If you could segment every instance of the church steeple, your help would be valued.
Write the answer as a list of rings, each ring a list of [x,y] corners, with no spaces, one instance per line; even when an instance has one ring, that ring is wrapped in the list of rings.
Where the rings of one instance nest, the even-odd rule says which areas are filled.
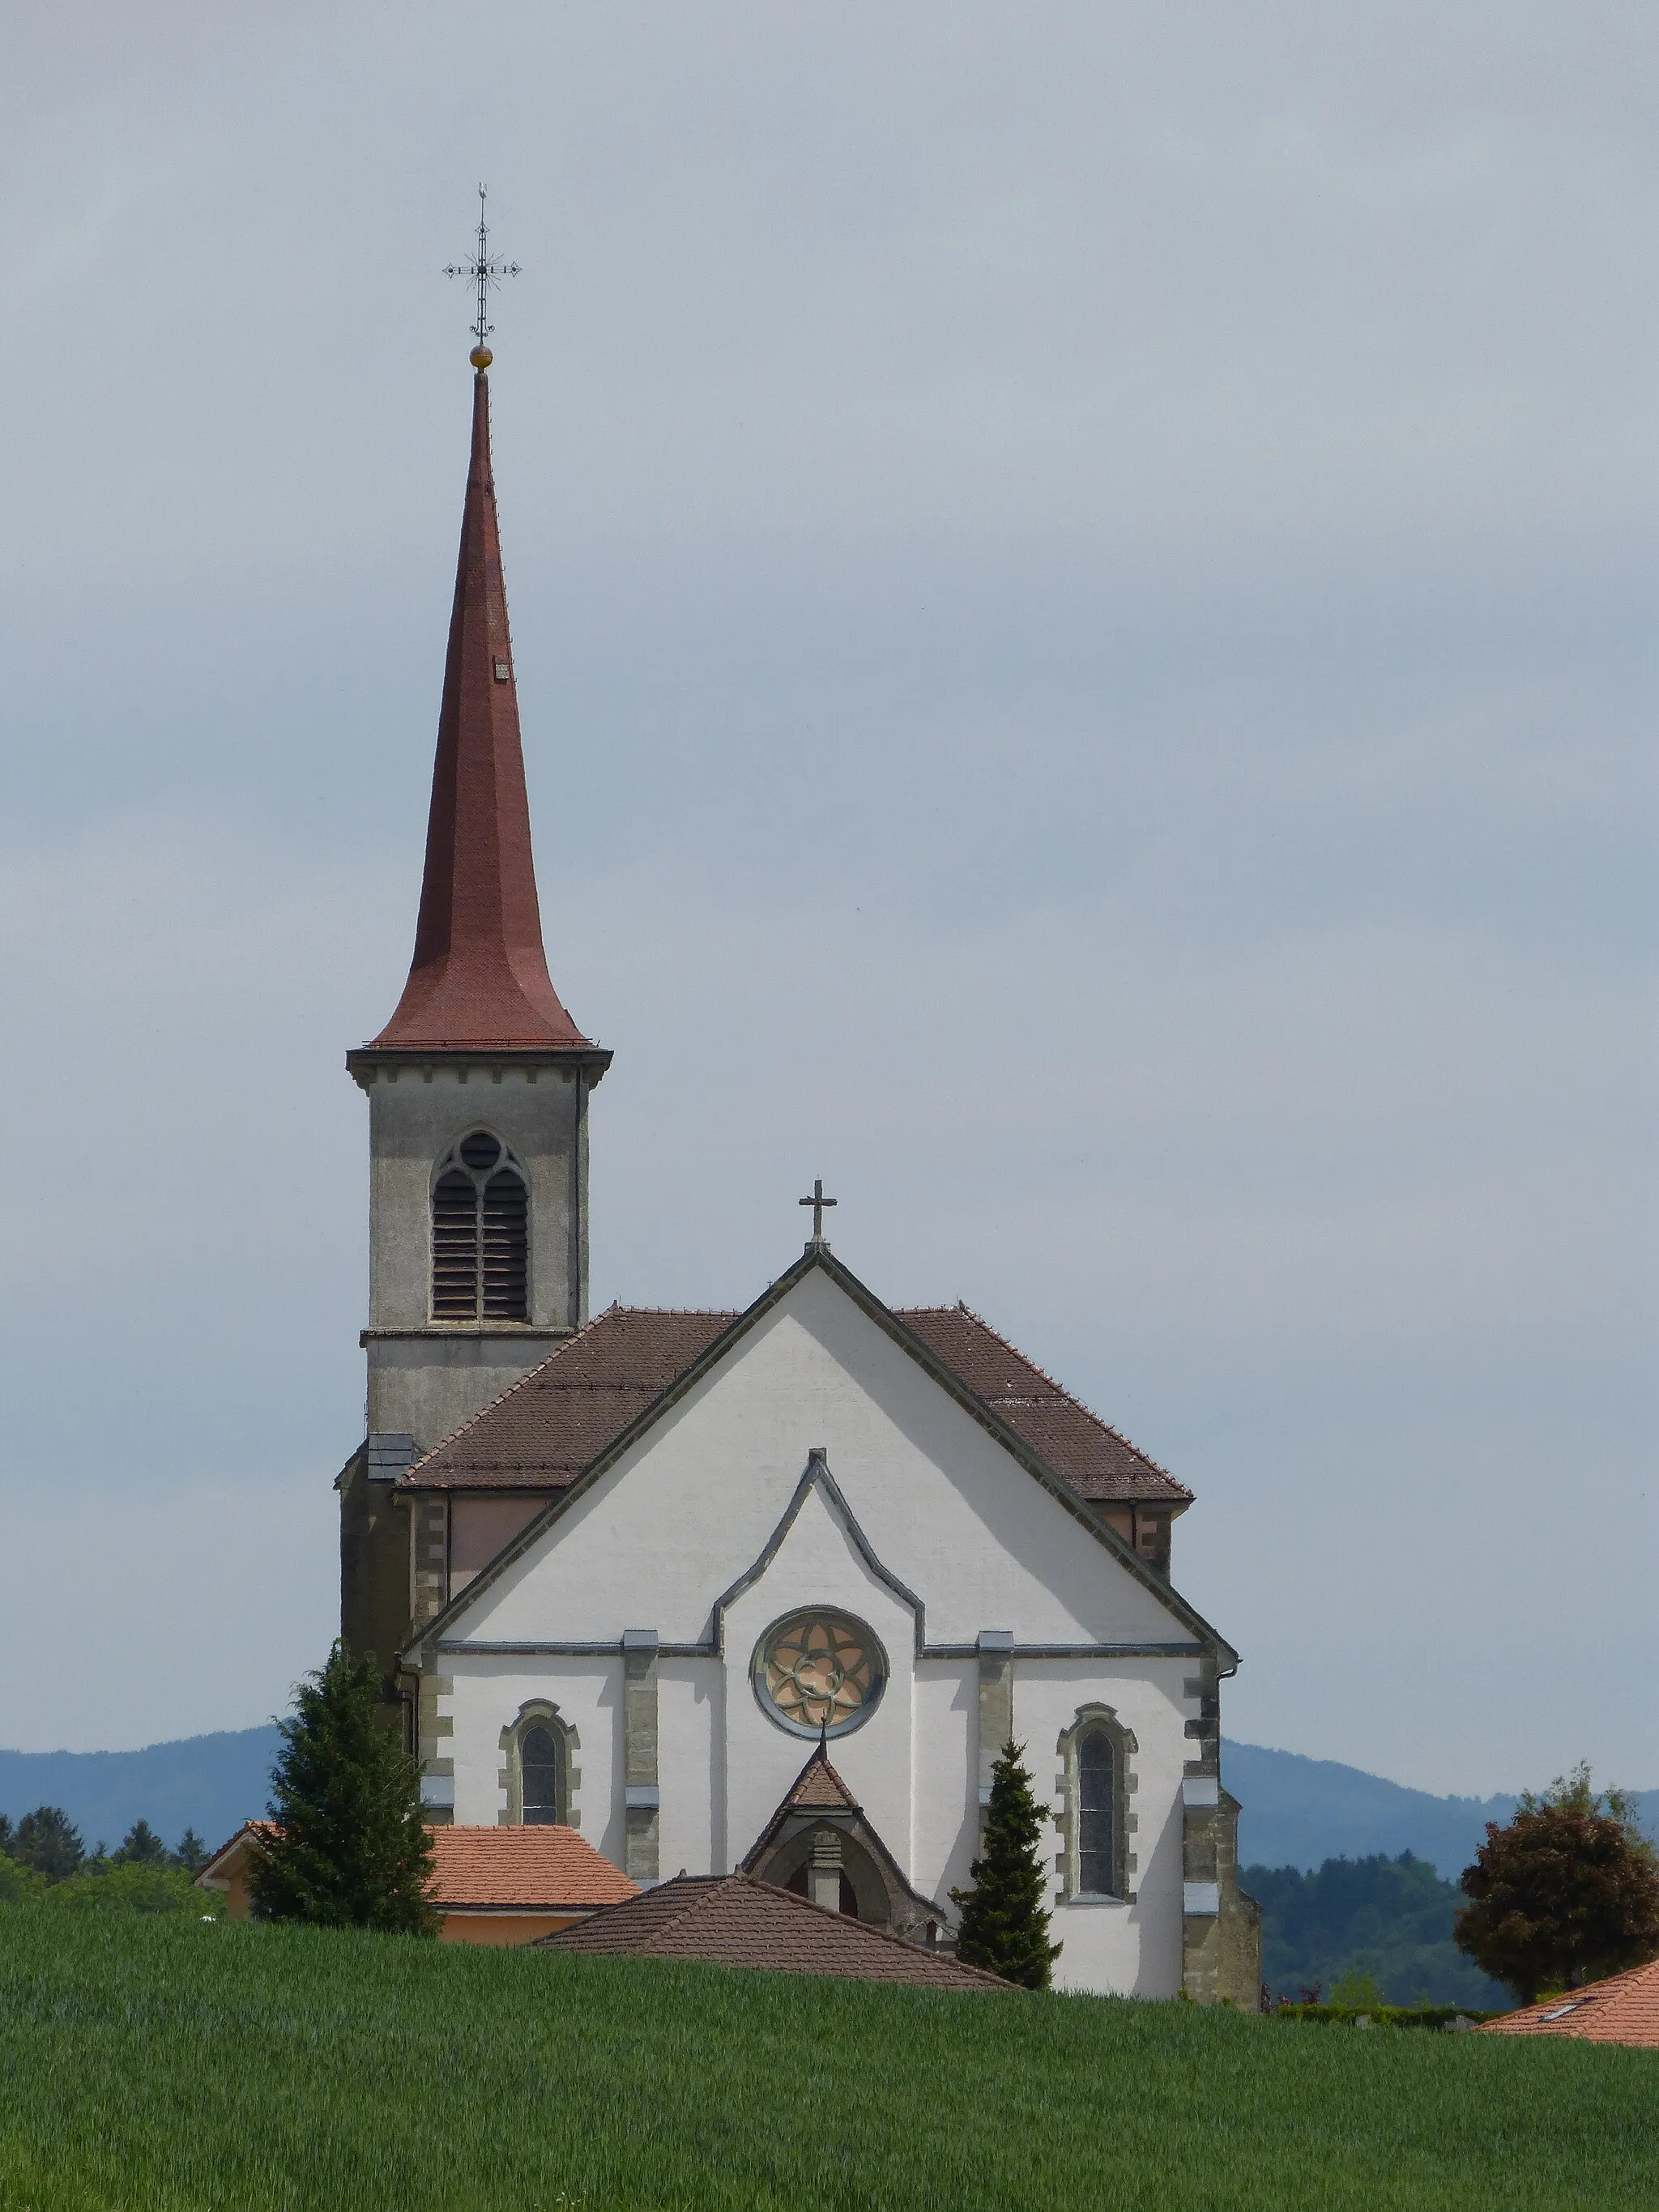
[[[475,370],[471,454],[444,682],[415,949],[408,981],[392,1018],[373,1042],[376,1048],[447,1052],[590,1048],[553,988],[544,953],[535,877],[490,451],[489,377],[482,365]]]

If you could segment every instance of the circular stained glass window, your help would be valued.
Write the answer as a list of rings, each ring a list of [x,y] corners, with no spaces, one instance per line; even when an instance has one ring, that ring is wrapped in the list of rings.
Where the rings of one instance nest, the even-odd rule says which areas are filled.
[[[837,1612],[813,1610],[793,1614],[774,1625],[759,1641],[752,1666],[757,1696],[770,1718],[787,1730],[804,1736],[842,1735],[864,1723],[880,1699],[887,1673],[885,1655],[875,1634],[866,1625]]]

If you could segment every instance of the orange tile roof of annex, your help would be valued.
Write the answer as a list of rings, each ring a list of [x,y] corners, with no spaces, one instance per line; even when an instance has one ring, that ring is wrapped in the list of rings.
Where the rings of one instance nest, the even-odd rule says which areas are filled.
[[[429,1893],[434,1905],[444,1912],[581,1912],[626,1901],[639,1894],[637,1886],[570,1827],[550,1824],[507,1826],[435,1826],[428,1829],[435,1863]],[[233,1865],[271,1824],[250,1821],[213,1856],[198,1878],[205,1887],[220,1887]]]
[[[1482,2024],[1480,2033],[1557,2036],[1659,2050],[1659,1960],[1655,1960],[1576,1990],[1563,1993]]]

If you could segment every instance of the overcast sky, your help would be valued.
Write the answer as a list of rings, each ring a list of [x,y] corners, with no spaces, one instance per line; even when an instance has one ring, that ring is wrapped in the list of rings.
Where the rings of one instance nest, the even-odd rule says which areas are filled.
[[[519,276],[496,307],[495,456],[550,964],[566,1003],[617,1057],[592,1109],[593,1304],[745,1304],[799,1249],[799,1192],[826,1177],[836,1251],[890,1303],[964,1298],[1196,1490],[1174,1546],[1178,1584],[1243,1652],[1227,1731],[1450,1791],[1540,1784],[1581,1755],[1632,1785],[1656,1784],[1654,787],[1658,16],[1633,4],[823,0],[125,7],[8,9],[3,119],[5,804],[1,824],[6,1598],[0,1608],[0,1741],[112,1748],[269,1717],[337,1620],[333,1474],[362,1433],[367,1112],[342,1057],[390,1014],[409,960],[466,453],[468,300],[438,271],[468,248],[479,178]]]

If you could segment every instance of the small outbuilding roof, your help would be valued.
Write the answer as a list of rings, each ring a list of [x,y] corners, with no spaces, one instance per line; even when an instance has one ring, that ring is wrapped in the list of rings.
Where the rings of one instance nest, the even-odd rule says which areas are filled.
[[[1010,1993],[1013,1986],[998,1977],[744,1874],[707,1877],[679,1876],[534,1946],[592,1954],[707,1963],[732,1967],[956,1990]]]
[[[1659,2050],[1659,1960],[1575,1990],[1563,1993],[1482,2024],[1480,2033],[1557,2036]]]
[[[641,1894],[636,1885],[572,1828],[554,1824],[509,1826],[451,1826],[431,1828],[435,1869],[431,1893],[434,1905],[450,1911],[532,1911],[595,1909],[616,1905]]]
[[[434,1905],[441,1911],[506,1912],[588,1911],[620,1904],[640,1895],[638,1887],[570,1827],[550,1824],[519,1826],[435,1826],[428,1829],[434,1852],[434,1875],[428,1894]],[[270,1822],[248,1822],[214,1854],[196,1876],[199,1887],[224,1890],[245,1868],[246,1857],[273,1829]]]

